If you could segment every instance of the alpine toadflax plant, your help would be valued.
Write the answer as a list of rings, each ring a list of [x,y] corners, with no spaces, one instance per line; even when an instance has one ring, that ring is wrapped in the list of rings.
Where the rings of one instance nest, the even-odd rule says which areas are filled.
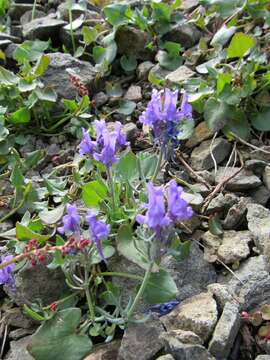
[[[0,283],[1,285],[5,285],[10,288],[11,292],[15,290],[15,280],[13,276],[13,272],[15,265],[16,264],[12,263],[10,264],[5,266],[4,268],[0,269]],[[13,256],[11,255],[4,255],[0,257],[0,264],[6,262],[7,262],[13,259]]]
[[[80,154],[85,155],[89,154],[96,160],[104,164],[107,169],[113,164],[119,161],[119,156],[118,158],[117,153],[122,147],[130,145],[126,142],[126,137],[122,130],[122,126],[120,122],[115,122],[114,129],[113,131],[109,131],[104,120],[95,120],[96,141],[91,140],[90,136],[87,131],[83,128],[83,136],[82,140],[80,144]]]
[[[178,128],[179,124],[185,119],[192,119],[192,106],[188,102],[188,96],[184,93],[180,108],[177,108],[178,95],[178,91],[172,91],[169,89],[158,91],[155,89],[153,89],[151,99],[148,104],[146,109],[140,117],[139,121],[145,125],[152,127],[155,140],[164,146],[170,141],[173,142],[177,141],[177,137],[181,131]]]

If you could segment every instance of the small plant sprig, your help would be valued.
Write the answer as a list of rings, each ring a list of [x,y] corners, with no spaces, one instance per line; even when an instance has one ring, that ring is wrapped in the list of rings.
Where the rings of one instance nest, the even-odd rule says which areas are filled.
[[[254,327],[256,328],[258,336],[262,339],[269,340],[270,340],[270,305],[266,304],[265,304],[260,307],[260,309],[254,312],[249,313],[245,311],[241,313],[241,318],[246,322],[250,324]]]

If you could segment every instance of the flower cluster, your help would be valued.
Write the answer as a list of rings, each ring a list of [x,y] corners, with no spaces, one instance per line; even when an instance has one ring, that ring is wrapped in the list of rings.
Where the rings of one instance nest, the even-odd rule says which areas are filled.
[[[76,87],[78,91],[80,96],[82,97],[87,95],[88,97],[89,95],[89,93],[87,88],[83,83],[80,77],[76,75],[72,74],[70,74],[70,82]]]
[[[149,228],[155,232],[157,238],[161,238],[162,229],[166,228],[177,221],[182,221],[188,219],[193,215],[193,211],[186,201],[182,197],[183,193],[183,189],[179,186],[178,187],[174,180],[171,180],[167,186],[155,186],[150,182],[148,185],[148,204],[144,205],[147,210],[145,215],[137,215],[137,219],[138,223],[142,224],[146,224]],[[167,196],[167,209],[166,211],[165,204],[165,192]]]
[[[182,103],[180,108],[177,108],[178,91],[172,91],[169,89],[158,91],[155,89],[153,89],[152,96],[150,101],[146,109],[140,117],[139,121],[144,124],[152,127],[155,139],[164,145],[171,141],[175,142],[180,132],[178,128],[182,120],[187,119],[192,119],[192,106],[188,102],[188,98],[186,94],[183,95]]]
[[[8,286],[13,292],[15,289],[15,280],[13,276],[13,272],[15,265],[14,263],[13,263],[6,266],[2,269],[0,269],[0,283],[1,285],[5,285]],[[11,260],[13,259],[13,256],[11,255],[4,255],[0,257],[0,264]]]
[[[96,141],[92,141],[87,131],[83,128],[83,136],[82,140],[80,144],[80,154],[83,155],[90,154],[96,160],[101,162],[108,168],[114,163],[118,162],[119,158],[116,154],[118,150],[125,146],[129,145],[126,140],[126,136],[122,131],[122,126],[120,122],[115,122],[114,127],[114,131],[109,131],[104,120],[95,120],[96,137]]]
[[[110,229],[109,225],[108,225],[102,221],[98,220],[96,215],[93,210],[89,210],[85,218],[89,226],[90,238],[95,244],[99,254],[102,259],[105,260],[102,248],[102,241],[106,239],[109,235]],[[63,226],[58,228],[58,230],[61,234],[68,233],[72,233],[74,237],[80,245],[83,241],[83,248],[91,242],[80,238],[80,230],[79,223],[81,219],[77,209],[76,205],[72,205],[68,204],[67,207],[67,214],[63,218]]]

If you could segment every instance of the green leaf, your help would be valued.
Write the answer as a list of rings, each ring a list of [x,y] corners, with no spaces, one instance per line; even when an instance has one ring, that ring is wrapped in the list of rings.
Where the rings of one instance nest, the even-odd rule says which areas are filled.
[[[109,64],[111,64],[115,58],[117,53],[117,46],[115,42],[116,41],[112,41],[107,47],[97,46],[96,45],[93,49],[93,57],[96,64],[101,64],[105,62],[105,61]]]
[[[135,246],[131,227],[129,225],[123,224],[125,225],[121,225],[118,231],[117,236],[117,248],[120,254],[122,255],[130,261],[138,265],[142,268],[146,270],[148,267],[148,262],[146,258],[142,253],[137,250],[138,248],[143,251],[146,255],[146,248],[145,244],[142,240],[138,240],[138,246]]]
[[[218,131],[223,128],[226,123],[231,117],[231,107],[224,102],[218,100],[214,98],[209,98],[206,103],[204,107],[204,118],[206,121],[209,128],[215,132]]]
[[[135,57],[132,55],[129,56],[123,55],[120,60],[120,63],[122,67],[126,72],[130,72],[136,69],[137,65],[137,61]]]
[[[166,43],[165,41],[164,47],[167,51],[170,57],[173,58],[177,57],[182,49],[181,45],[180,44],[175,42],[167,41]]]
[[[37,321],[44,321],[45,319],[46,318],[42,316],[30,308],[25,304],[23,306],[23,312],[28,316],[34,320]]]
[[[173,71],[177,69],[182,63],[183,62],[182,58],[178,53],[178,55],[173,57],[165,51],[162,51],[160,50],[157,55],[157,59],[160,65],[166,69]]]
[[[144,299],[147,303],[152,304],[163,303],[175,299],[177,295],[178,291],[177,287],[173,279],[169,273],[162,269],[160,271],[151,274],[145,290],[143,296]]]
[[[132,13],[129,6],[125,4],[119,4],[115,3],[107,6],[103,9],[106,19],[111,25],[116,26],[122,25],[128,23],[129,19],[128,20],[128,16],[131,16]]]
[[[37,83],[36,81],[32,81],[30,82],[24,79],[20,79],[19,81],[18,88],[20,92],[29,92],[33,90],[37,87]]]
[[[7,70],[4,68],[0,66],[0,85],[5,85],[9,86],[16,85],[19,81],[19,77],[18,77],[13,73],[11,71]]]
[[[44,224],[49,225],[56,224],[62,217],[64,213],[65,207],[64,205],[60,205],[52,210],[45,209],[39,213],[39,216],[41,220]]]
[[[77,102],[74,100],[64,99],[63,101],[64,107],[68,110],[72,112],[76,112],[78,109],[79,108]]]
[[[193,119],[186,119],[182,120],[178,128],[178,129],[180,132],[177,137],[178,140],[185,140],[190,138],[193,133],[195,124]]]
[[[41,326],[31,338],[30,343],[27,348],[31,355],[37,360],[47,360],[51,358],[53,353],[53,358],[56,360],[76,360],[83,359],[90,352],[92,345],[90,340],[87,336],[77,334],[77,328],[80,324],[81,316],[81,310],[78,308],[67,308],[69,309],[62,310],[55,314],[53,318],[43,323]]]
[[[239,57],[241,58],[246,55],[249,50],[255,45],[255,40],[252,36],[239,32],[234,35],[227,50],[227,59],[235,58]]]
[[[207,6],[211,6],[213,11],[218,13],[222,18],[228,17],[232,15],[242,8],[242,7],[245,3],[245,0],[200,0],[200,4]]]
[[[42,55],[39,59],[39,60],[36,65],[34,69],[34,74],[38,77],[43,75],[47,69],[50,63],[50,57],[46,55]]]
[[[82,197],[84,202],[87,207],[96,207],[103,201],[107,199],[108,195],[108,191],[105,185],[99,181],[96,180],[94,181],[89,182],[83,186],[82,191]]]
[[[24,178],[21,170],[17,163],[13,169],[10,178],[11,183],[16,189],[20,189],[22,186],[24,182]]]
[[[156,166],[158,159],[157,155],[153,154],[145,153],[146,152],[141,152],[137,154],[137,158],[139,159],[141,166],[141,168],[145,178],[148,179],[152,178],[152,177],[154,174]]]
[[[52,88],[48,87],[43,88],[37,87],[35,91],[35,93],[38,99],[43,101],[56,102],[57,98],[57,94]]]
[[[28,154],[23,164],[26,168],[30,170],[31,169],[35,166],[40,162],[40,160],[44,158],[44,151],[42,150],[36,150]]]
[[[270,109],[268,108],[259,113],[252,115],[250,119],[252,126],[256,129],[260,131],[270,131]]]
[[[120,101],[119,102],[119,106],[116,110],[116,112],[117,112],[124,115],[130,115],[134,111],[136,107],[136,103],[132,101],[128,100],[122,100]]]
[[[32,62],[38,60],[45,50],[49,47],[50,41],[45,42],[43,41],[38,40],[30,41],[27,40],[18,46],[15,51],[13,55],[14,59],[17,60],[18,63],[23,64],[26,60]]]
[[[220,220],[218,216],[211,216],[208,223],[209,225],[209,230],[213,235],[218,236],[222,234],[223,234],[223,232]]]
[[[219,95],[222,91],[223,90],[225,85],[228,84],[230,84],[232,79],[232,75],[228,73],[221,73],[218,75],[217,82],[217,95]]]
[[[123,179],[127,181],[131,181],[139,177],[137,163],[137,159],[136,155],[132,152],[131,151],[125,154],[126,155],[121,156],[120,160],[117,165],[117,170]]]
[[[98,31],[94,28],[91,28],[87,26],[83,26],[82,30],[81,32],[83,36],[83,40],[86,45],[89,45],[95,41],[98,35]]]
[[[231,37],[235,32],[237,28],[238,27],[233,26],[228,28],[226,25],[223,25],[215,34],[212,39],[210,43],[210,45],[215,47],[217,45],[224,46]]]
[[[46,242],[51,236],[52,235],[42,235],[33,231],[28,227],[23,225],[19,222],[17,222],[16,225],[16,236],[18,240],[23,241],[27,241],[32,239],[36,239],[38,241],[42,243]]]
[[[10,114],[10,117],[8,118],[9,122],[10,122],[17,125],[18,124],[26,124],[30,122],[31,118],[31,114],[30,110],[26,107],[23,107],[18,110]]]
[[[245,112],[244,112],[240,110],[232,110],[232,118],[228,120],[226,125],[225,126],[222,130],[229,139],[233,139],[233,135],[230,134],[233,133],[240,137],[240,138],[245,139],[247,140],[249,137],[251,128],[246,116]]]
[[[105,85],[106,92],[109,96],[114,97],[121,97],[123,93],[123,90],[120,83],[118,82],[114,83],[110,82],[106,82],[106,87]]]

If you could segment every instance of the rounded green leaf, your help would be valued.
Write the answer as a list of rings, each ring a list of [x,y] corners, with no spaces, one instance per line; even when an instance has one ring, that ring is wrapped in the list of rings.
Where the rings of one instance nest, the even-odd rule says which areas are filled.
[[[258,113],[255,115],[251,117],[251,123],[253,127],[257,130],[262,131],[270,131],[270,107],[262,112]]]

